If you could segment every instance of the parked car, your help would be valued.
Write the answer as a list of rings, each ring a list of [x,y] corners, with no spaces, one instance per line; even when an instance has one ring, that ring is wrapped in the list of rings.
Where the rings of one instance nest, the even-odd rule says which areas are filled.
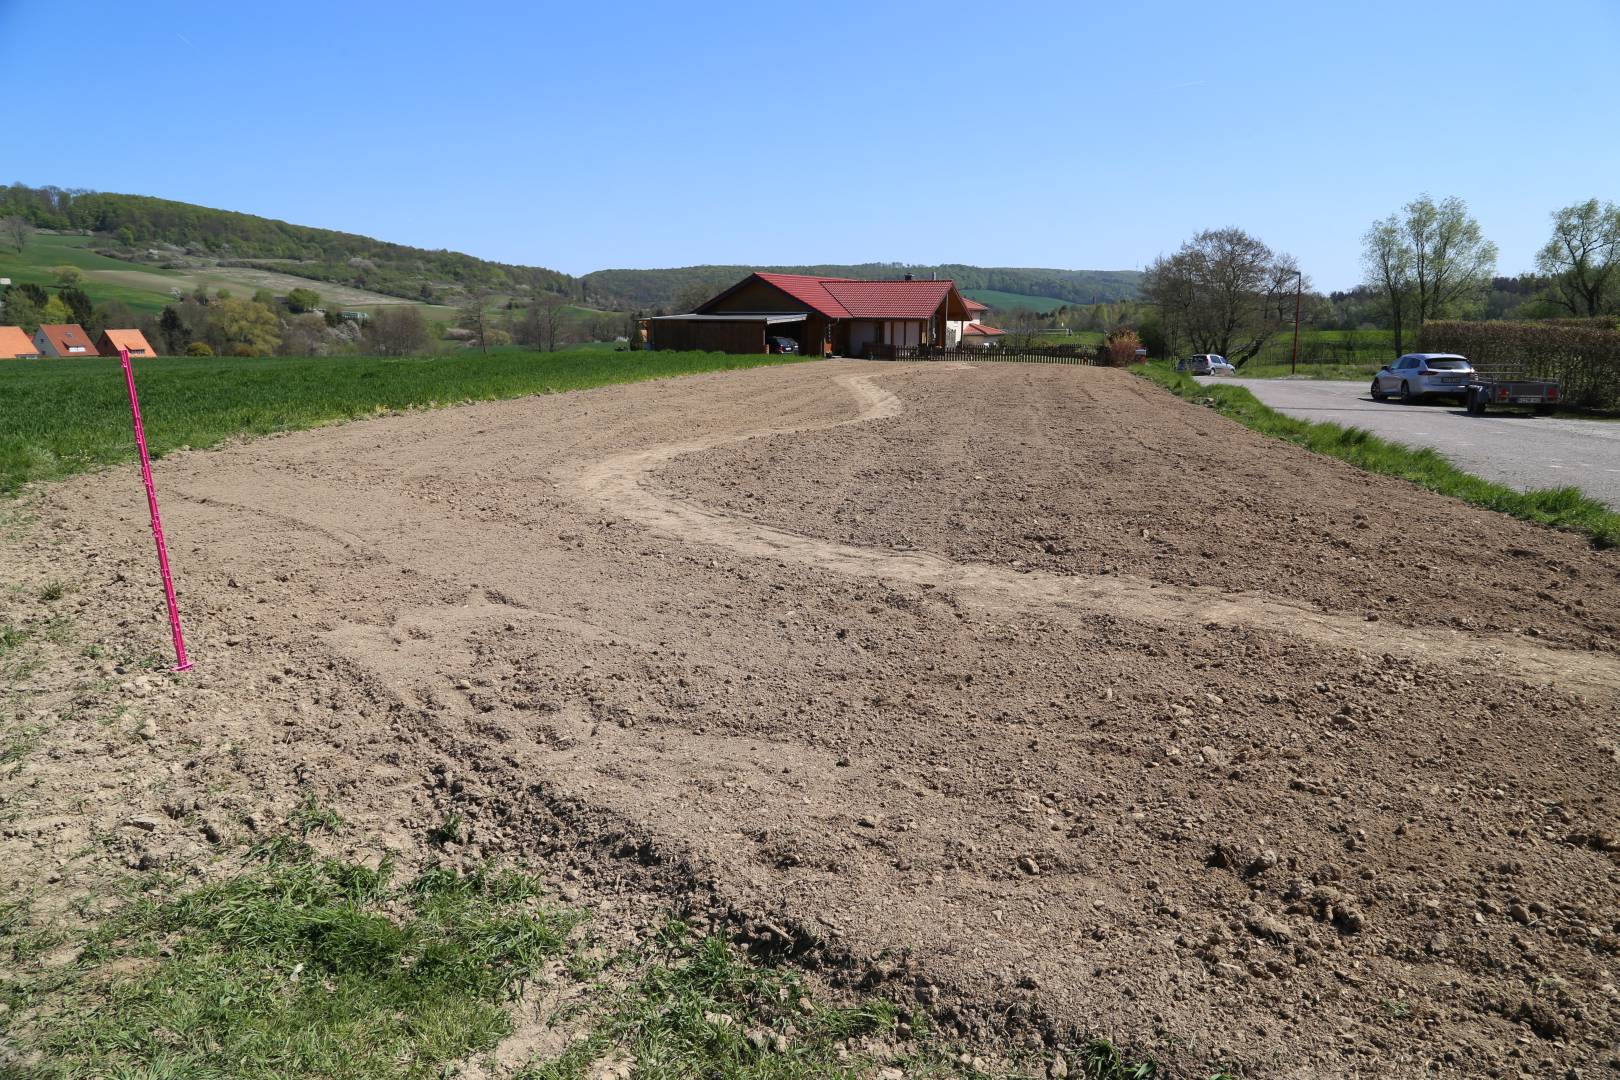
[[[1394,395],[1406,404],[1431,396],[1451,396],[1461,399],[1467,395],[1469,384],[1474,380],[1475,370],[1467,358],[1457,354],[1420,353],[1404,355],[1378,372],[1371,382],[1371,396],[1374,401],[1383,401]]]
[[[1198,354],[1179,361],[1177,370],[1196,375],[1232,376],[1236,374],[1236,367],[1228,362],[1224,357],[1216,354]]]
[[[772,336],[767,338],[767,348],[769,352],[780,354],[798,354],[800,350],[799,342],[791,338],[782,336]]]

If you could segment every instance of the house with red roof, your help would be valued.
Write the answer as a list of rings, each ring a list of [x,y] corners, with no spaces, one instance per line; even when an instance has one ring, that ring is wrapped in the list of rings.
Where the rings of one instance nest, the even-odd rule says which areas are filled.
[[[982,319],[989,310],[988,306],[965,296],[964,301],[968,311],[968,320],[951,322],[948,328],[948,340],[951,345],[987,348],[997,343],[999,339],[1005,336],[1005,331],[986,324]]]
[[[98,356],[94,342],[79,324],[50,324],[40,326],[33,339],[36,350],[42,357]]]
[[[127,349],[132,358],[148,358],[158,355],[139,329],[111,329],[102,330],[96,342],[98,354],[107,357],[119,357],[122,350]]]
[[[649,348],[754,353],[773,351],[782,338],[793,343],[802,354],[856,356],[891,355],[896,347],[948,344],[950,323],[971,320],[967,302],[950,280],[876,280],[755,272],[698,307],[693,313],[648,319]]]
[[[39,356],[39,351],[27,333],[17,326],[0,326],[0,360],[34,358]]]

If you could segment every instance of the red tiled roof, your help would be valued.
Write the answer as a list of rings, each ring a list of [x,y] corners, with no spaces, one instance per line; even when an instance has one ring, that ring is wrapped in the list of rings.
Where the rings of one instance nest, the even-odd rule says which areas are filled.
[[[965,305],[970,313],[981,312],[989,310],[988,306],[964,295],[963,299]]]
[[[873,281],[858,279],[761,272],[756,276],[829,318],[894,319],[926,319],[932,317],[954,287],[952,281]]]
[[[140,356],[151,357],[157,355],[139,329],[105,329],[97,340],[99,355],[117,357],[120,349],[128,349],[132,356]]]
[[[966,325],[963,332],[965,336],[969,334],[984,336],[997,336],[1002,335],[1006,332],[1000,329],[976,322],[971,322]]]
[[[805,275],[759,272],[756,276],[824,315],[833,318],[849,318],[851,313],[825,288],[829,282],[851,281],[855,279],[829,278]]]
[[[41,324],[40,329],[60,355],[68,355],[78,349],[78,354],[92,356],[97,355],[94,344],[80,325],[74,324],[59,324],[53,325]]]
[[[824,287],[855,318],[882,319],[926,319],[933,316],[952,290],[953,282],[948,281],[860,281],[830,282]]]
[[[11,326],[0,326],[0,359],[14,359],[20,357],[32,357],[40,355],[29,335],[19,327]]]

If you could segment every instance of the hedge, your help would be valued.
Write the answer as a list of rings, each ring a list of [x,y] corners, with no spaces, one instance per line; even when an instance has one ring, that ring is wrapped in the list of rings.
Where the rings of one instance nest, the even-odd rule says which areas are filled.
[[[1464,354],[1480,370],[1506,369],[1520,371],[1532,377],[1555,378],[1561,381],[1566,403],[1592,408],[1620,408],[1620,330],[1605,327],[1603,320],[1568,320],[1557,322],[1489,322],[1437,321],[1425,323],[1419,335],[1421,351]]]

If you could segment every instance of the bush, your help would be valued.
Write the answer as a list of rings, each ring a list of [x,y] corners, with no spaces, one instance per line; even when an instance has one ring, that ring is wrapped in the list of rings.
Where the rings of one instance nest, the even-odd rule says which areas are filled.
[[[214,355],[213,349],[206,342],[198,341],[193,341],[185,348],[185,355],[192,357],[210,357]]]
[[[1605,319],[1534,322],[1486,322],[1440,321],[1425,323],[1420,334],[1420,349],[1431,352],[1452,352],[1467,356],[1477,368],[1519,370],[1532,377],[1559,379],[1567,404],[1603,408],[1620,408],[1620,331],[1603,326]]]
[[[1106,340],[1105,352],[1111,367],[1127,367],[1135,362],[1137,350],[1143,346],[1135,330],[1127,327],[1122,327],[1110,332]]]

